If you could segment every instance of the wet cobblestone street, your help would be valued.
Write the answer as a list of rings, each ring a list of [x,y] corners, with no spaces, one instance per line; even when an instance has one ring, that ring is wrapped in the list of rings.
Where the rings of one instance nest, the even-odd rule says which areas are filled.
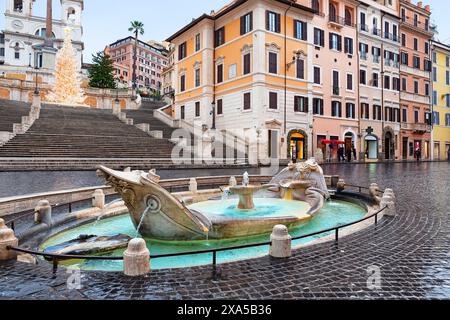
[[[37,266],[14,262],[0,263],[0,299],[300,299],[348,299],[441,299],[450,297],[450,163],[410,163],[385,165],[330,165],[324,167],[326,174],[340,174],[348,183],[367,186],[372,182],[377,182],[383,188],[389,187],[394,189],[397,199],[397,217],[384,217],[379,224],[341,239],[337,246],[333,241],[295,251],[293,257],[287,260],[275,260],[267,257],[221,265],[221,278],[216,281],[211,280],[211,266],[172,270],[156,270],[146,277],[138,278],[128,278],[119,273],[82,272],[81,290],[69,290],[66,283],[69,276],[62,267],[53,279],[51,265],[42,262]],[[368,288],[367,283],[369,275],[368,270],[373,267],[379,267],[381,272],[381,288],[374,290]]]

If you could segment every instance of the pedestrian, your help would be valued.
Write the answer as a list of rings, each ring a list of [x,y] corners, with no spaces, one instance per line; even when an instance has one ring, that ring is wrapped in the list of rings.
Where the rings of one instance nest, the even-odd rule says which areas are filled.
[[[420,162],[421,161],[422,153],[420,147],[417,151],[417,162]]]
[[[330,143],[329,146],[329,162],[332,162],[334,148],[332,143]]]
[[[357,160],[356,149],[354,144],[352,144],[352,148],[350,149],[352,149],[353,157],[355,161]]]
[[[450,146],[447,151],[448,157],[448,161],[450,161]]]
[[[348,147],[347,148],[347,162],[351,162],[352,160],[352,149]]]

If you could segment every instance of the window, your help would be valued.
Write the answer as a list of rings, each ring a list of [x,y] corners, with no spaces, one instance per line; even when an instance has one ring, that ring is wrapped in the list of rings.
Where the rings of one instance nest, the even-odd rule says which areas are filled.
[[[337,11],[336,6],[332,3],[330,1],[329,6],[329,17],[330,21],[337,22]]]
[[[180,80],[180,92],[184,92],[186,89],[185,83],[186,77],[185,75],[181,75]]]
[[[356,118],[355,111],[355,104],[351,103],[346,103],[346,118],[350,119],[354,119]]]
[[[418,48],[418,40],[419,39],[415,38],[413,40],[414,46],[413,44],[414,50],[416,50],[417,52]]]
[[[277,53],[271,52],[270,51],[268,56],[269,58],[269,73],[277,74],[277,61],[278,57]]]
[[[433,71],[432,70],[432,64],[430,60],[426,59],[424,59],[424,71],[429,72]]]
[[[342,51],[342,37],[339,35],[334,33],[330,33],[329,45],[330,49],[340,51]]]
[[[195,117],[200,117],[200,102],[195,102]]]
[[[196,52],[200,50],[201,48],[201,35],[200,33],[196,35],[195,38],[195,50]]]
[[[350,55],[353,55],[354,50],[353,49],[353,39],[351,38],[345,37],[344,40],[344,52]]]
[[[381,121],[382,117],[382,109],[380,105],[373,105],[373,120],[377,120]]]
[[[222,99],[218,99],[217,102],[217,115],[222,115],[223,113],[223,101]]]
[[[332,83],[333,95],[338,95],[340,94],[339,90],[340,86],[339,76],[339,72],[335,70],[333,70],[332,75]]]
[[[420,57],[414,56],[413,59],[413,67],[417,69],[420,69]]]
[[[223,64],[219,64],[218,66],[217,64],[217,83],[222,83],[223,81]]]
[[[409,63],[409,55],[407,53],[403,52],[401,54],[401,64],[406,65],[410,64]]]
[[[448,71],[446,71],[446,85],[449,86],[450,86],[450,72]]]
[[[389,91],[390,87],[390,76],[386,76],[388,75],[384,76],[384,89],[388,89]]]
[[[332,101],[331,108],[332,113],[332,117],[342,117],[342,107],[341,102],[337,101]]]
[[[429,44],[430,43],[426,42],[424,43],[425,53],[425,54],[429,54]]]
[[[20,52],[19,51],[15,51],[14,55],[15,59],[18,59],[19,61],[20,57]]]
[[[407,123],[407,108],[403,108],[402,111],[402,121],[406,123]]]
[[[269,92],[269,109],[274,109],[274,110],[278,109],[277,97],[277,93],[275,92]]]
[[[360,84],[366,85],[367,84],[366,77],[366,70],[360,70]]]
[[[433,67],[433,73],[432,71],[433,77],[433,82],[437,82],[437,68],[435,67]]]
[[[314,66],[314,84],[322,85],[321,84],[321,71],[320,67],[316,66]]]
[[[225,27],[223,27],[217,30],[216,29],[215,36],[215,47],[217,47],[223,45],[225,42]]]
[[[281,31],[281,15],[271,11],[266,11],[266,30],[273,32],[280,33]]]
[[[419,110],[415,109],[417,110],[414,110],[414,119],[415,123],[419,123]]]
[[[179,54],[178,60],[182,60],[182,59],[186,58],[187,54],[186,49],[186,42],[185,42],[180,45],[179,46],[178,50],[179,50],[178,54]]]
[[[362,31],[368,31],[368,26],[366,24],[366,14],[363,12],[361,12],[360,15],[360,27]]]
[[[195,69],[195,87],[199,87],[200,85],[200,69],[198,68],[199,69]]]
[[[325,34],[323,30],[316,28],[314,28],[314,44],[315,46],[319,46],[324,47],[325,41]]]
[[[406,47],[406,34],[403,34],[402,32],[401,37],[401,43],[403,47]]]
[[[307,39],[307,24],[304,22],[298,20],[294,20],[294,38],[306,41]]]
[[[419,94],[419,82],[416,80],[414,80],[414,92],[415,94]]]
[[[437,95],[437,91],[433,91],[433,97],[432,95],[433,105],[435,105],[436,107],[437,103],[437,98],[438,100]]]
[[[400,79],[395,77],[393,77],[392,80],[393,84],[392,82],[392,90],[399,91],[400,91]]]
[[[248,93],[244,93],[243,98],[243,110],[250,110],[251,108],[251,93],[247,92]]]
[[[361,118],[365,119],[369,119],[369,104],[365,103],[361,103]]]
[[[379,84],[378,86],[379,81],[379,77],[378,73],[373,73],[372,78],[372,86],[378,88]]]
[[[426,96],[430,96],[430,85],[429,83],[425,83],[425,94]]]
[[[312,0],[312,8],[316,14],[319,13],[320,13],[320,7],[319,0]]]
[[[304,60],[301,59],[297,59],[296,67],[296,77],[299,79],[304,79],[305,77],[305,71],[304,64],[305,64]]]
[[[308,98],[306,97],[298,96],[294,96],[294,111],[297,112],[308,113]]]
[[[450,114],[447,114],[445,115],[446,119],[446,124],[445,124],[448,128],[450,125]]]
[[[349,26],[353,26],[352,11],[348,8],[346,8],[345,11],[345,25]]]
[[[347,74],[347,90],[352,91],[353,91],[353,74]]]
[[[363,60],[367,60],[367,55],[369,50],[369,46],[367,44],[361,43],[360,42],[359,48],[360,54],[360,58]]]
[[[319,98],[313,98],[313,114],[318,115],[323,115],[324,113],[323,103],[323,99]]]
[[[248,53],[243,56],[243,74],[246,75],[250,73],[251,71],[251,55],[252,54]]]
[[[447,56],[446,59],[446,67],[450,67],[450,57]],[[436,56],[436,53],[433,54]]]
[[[185,118],[185,106],[181,106],[180,109],[180,117],[183,121]]]
[[[251,12],[245,15],[240,18],[240,34],[243,35],[248,33],[252,31],[253,29],[253,13]]]
[[[434,125],[440,125],[440,116],[439,112],[433,112],[432,116],[432,120]]]
[[[229,64],[228,71],[228,79],[232,79],[236,78],[237,74],[237,64],[231,64],[230,66]]]

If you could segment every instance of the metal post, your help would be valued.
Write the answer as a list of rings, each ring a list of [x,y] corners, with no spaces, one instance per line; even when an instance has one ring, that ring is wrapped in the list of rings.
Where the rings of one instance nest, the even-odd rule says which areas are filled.
[[[72,213],[72,203],[69,203],[69,213]]]
[[[375,225],[379,224],[378,223],[378,212],[375,216]]]
[[[15,230],[15,223],[13,220],[11,223],[11,228],[14,232]]]
[[[53,261],[52,259],[53,265],[53,274],[56,275],[58,268],[58,261],[56,257],[53,257]]]
[[[213,251],[213,280],[217,280],[217,252],[215,251]]]
[[[337,227],[335,230],[335,242],[337,243],[339,240],[339,230]]]

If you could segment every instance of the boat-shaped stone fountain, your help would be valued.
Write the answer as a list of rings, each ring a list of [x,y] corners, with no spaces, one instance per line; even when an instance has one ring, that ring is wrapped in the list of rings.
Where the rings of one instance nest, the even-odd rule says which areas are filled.
[[[251,185],[248,173],[244,173],[242,185],[228,186],[223,189],[232,196],[226,199],[213,199],[197,202],[187,205],[177,197],[170,193],[159,184],[160,178],[153,169],[149,172],[139,171],[117,171],[100,165],[98,172],[121,196],[129,210],[132,221],[138,232],[143,236],[150,239],[171,240],[226,239],[270,233],[275,225],[282,224],[290,228],[298,227],[313,218],[321,209],[329,196],[322,170],[313,159],[298,165],[292,164],[273,178],[268,185]]]

